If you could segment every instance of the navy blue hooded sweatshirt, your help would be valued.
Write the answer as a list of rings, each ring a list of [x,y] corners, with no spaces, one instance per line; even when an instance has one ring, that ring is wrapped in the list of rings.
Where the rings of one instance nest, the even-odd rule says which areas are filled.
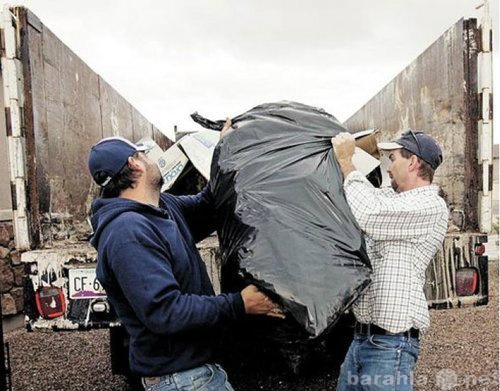
[[[244,315],[244,305],[240,293],[215,295],[206,268],[194,243],[214,230],[214,218],[210,192],[208,187],[196,196],[176,196],[161,194],[159,208],[122,198],[97,199],[93,205],[92,225],[95,232],[91,242],[98,252],[97,277],[106,291],[109,299],[130,336],[130,365],[133,372],[142,376],[159,376],[196,367],[212,361],[217,326],[220,322],[239,319]]]

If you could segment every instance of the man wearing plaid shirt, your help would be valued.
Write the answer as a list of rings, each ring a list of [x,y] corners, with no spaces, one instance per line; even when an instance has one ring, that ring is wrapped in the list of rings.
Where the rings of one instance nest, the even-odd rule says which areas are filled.
[[[442,161],[442,150],[433,138],[423,133],[409,130],[392,143],[379,143],[379,148],[388,152],[391,163],[388,169],[392,188],[377,189],[372,186],[361,173],[355,170],[352,161],[355,145],[353,137],[344,132],[331,140],[343,175],[345,195],[352,211],[365,235],[369,255],[373,268],[372,283],[353,308],[356,319],[355,336],[341,368],[337,387],[337,391],[380,390],[413,390],[413,372],[419,353],[419,337],[429,326],[429,315],[423,289],[426,267],[442,244],[447,228],[448,210],[444,201],[438,194],[438,187],[431,184],[435,171]]]

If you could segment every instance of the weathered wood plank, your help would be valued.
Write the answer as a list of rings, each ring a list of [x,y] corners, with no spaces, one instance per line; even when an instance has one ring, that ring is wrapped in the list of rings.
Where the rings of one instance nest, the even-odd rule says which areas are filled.
[[[99,81],[100,85],[100,99],[102,119],[103,137],[117,136],[119,135],[131,140],[134,140],[132,113],[130,104],[124,99],[104,80],[100,77]]]
[[[63,136],[65,117],[65,109],[62,97],[62,83],[60,69],[62,58],[62,44],[50,30],[43,28],[42,39],[43,76],[44,80],[45,102],[45,107],[47,122],[47,147],[48,153],[47,157],[48,169],[50,173],[49,178],[49,184],[52,194],[54,183],[61,181],[58,179],[64,175],[64,171],[63,167],[64,157],[60,154],[64,147],[64,141]],[[32,73],[32,78],[38,76]]]
[[[168,149],[170,146],[174,144],[174,142],[164,135],[158,128],[153,125],[153,140],[164,150]]]
[[[0,189],[0,211],[12,211],[12,206],[10,179],[8,159],[7,140],[5,117],[4,113],[1,113],[0,118]],[[0,103],[4,108],[4,95],[3,88],[0,88]],[[0,73],[0,85],[2,85],[2,76]],[[8,213],[3,213],[4,217],[6,217]],[[11,212],[9,216],[13,216]]]
[[[21,58],[23,65],[24,89],[24,103],[26,138],[26,155],[28,170],[28,182],[37,184],[28,186],[29,198],[28,196],[29,209],[31,213],[30,223],[31,238],[34,245],[39,246],[41,238],[40,210],[49,210],[50,190],[47,170],[48,160],[48,132],[45,105],[45,89],[43,65],[42,42],[41,31],[37,28],[38,24],[34,23],[36,27],[31,24],[22,23],[26,26],[21,45]],[[32,14],[28,11],[22,14],[22,18],[35,20]]]
[[[133,126],[133,142],[145,137],[153,138],[153,127],[151,123],[140,113],[131,106]]]

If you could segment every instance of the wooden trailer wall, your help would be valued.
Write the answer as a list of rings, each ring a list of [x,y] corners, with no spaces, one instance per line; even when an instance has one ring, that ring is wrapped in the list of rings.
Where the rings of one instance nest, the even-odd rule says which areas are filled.
[[[90,147],[97,141],[104,137],[119,135],[136,141],[145,136],[151,137],[165,149],[172,143],[103,79],[90,68],[27,9],[21,7],[13,9],[18,18],[17,29],[20,39],[18,56],[21,60],[24,83],[24,120],[28,174],[28,207],[30,211],[31,236],[36,248],[54,239],[54,225],[70,227],[72,232],[85,231],[89,228],[85,223],[91,201],[96,193],[87,169],[87,158]],[[70,231],[58,235],[63,237]]]

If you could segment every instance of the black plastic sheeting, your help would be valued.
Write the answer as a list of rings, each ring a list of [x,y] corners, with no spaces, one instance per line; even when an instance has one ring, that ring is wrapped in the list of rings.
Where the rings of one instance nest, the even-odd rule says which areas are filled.
[[[342,184],[343,180],[330,141],[331,137],[346,130],[335,117],[320,109],[294,102],[281,102],[260,105],[232,119],[234,128],[220,141],[215,150],[211,168],[211,185],[216,201],[220,221],[218,233],[221,246],[222,264],[222,291],[236,291],[253,282],[286,309],[287,319],[283,321],[262,320],[270,329],[267,335],[283,342],[318,337],[333,325],[370,282],[371,269],[362,234],[346,202]],[[220,130],[225,121],[211,121],[193,113],[193,119],[206,128]]]

